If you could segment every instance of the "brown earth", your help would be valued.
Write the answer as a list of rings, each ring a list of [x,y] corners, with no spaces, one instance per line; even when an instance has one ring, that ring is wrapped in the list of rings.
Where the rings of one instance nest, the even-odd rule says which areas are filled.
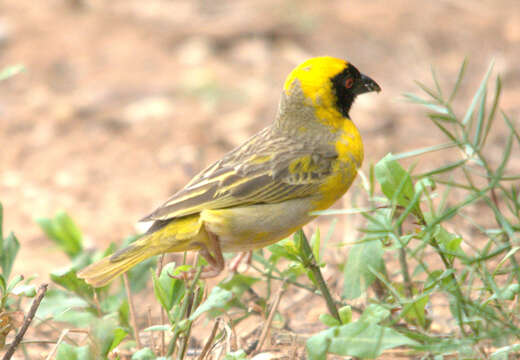
[[[434,65],[447,91],[452,85],[464,56],[470,59],[466,82],[460,95],[459,111],[463,112],[492,58],[503,80],[502,109],[516,120],[520,114],[520,66],[520,4],[517,0],[443,1],[422,2],[405,0],[387,1],[261,1],[113,0],[108,2],[73,0],[21,1],[7,0],[0,5],[0,67],[22,63],[27,70],[0,85],[0,200],[4,207],[4,229],[15,231],[22,245],[15,273],[37,274],[43,283],[51,270],[68,265],[68,261],[45,237],[33,219],[64,209],[75,218],[92,247],[102,247],[135,231],[134,223],[182,186],[196,172],[273,121],[283,79],[296,64],[311,56],[328,55],[346,58],[382,85],[382,94],[360,97],[351,115],[364,137],[366,151],[365,170],[387,152],[401,152],[445,141],[427,119],[422,108],[403,102],[403,92],[418,92],[414,79],[431,84],[430,65]],[[307,314],[293,326],[305,330],[316,329],[318,315],[326,310],[320,301],[302,302],[298,310],[285,298],[280,308],[287,314]],[[334,241],[354,241],[359,220],[341,217]],[[499,159],[506,127],[499,125],[490,140],[490,151]],[[450,160],[445,156],[433,155],[427,168]],[[520,170],[518,155],[511,167]],[[332,250],[329,259],[340,261]],[[323,219],[324,230],[330,219]],[[345,200],[338,207],[351,204]]]

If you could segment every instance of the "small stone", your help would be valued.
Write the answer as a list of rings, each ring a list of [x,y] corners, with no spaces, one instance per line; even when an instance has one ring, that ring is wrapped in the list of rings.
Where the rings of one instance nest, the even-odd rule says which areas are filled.
[[[145,98],[130,104],[125,108],[123,112],[125,120],[132,123],[152,119],[159,119],[164,118],[172,114],[173,108],[171,101],[169,99],[161,97],[151,97],[149,98]]]

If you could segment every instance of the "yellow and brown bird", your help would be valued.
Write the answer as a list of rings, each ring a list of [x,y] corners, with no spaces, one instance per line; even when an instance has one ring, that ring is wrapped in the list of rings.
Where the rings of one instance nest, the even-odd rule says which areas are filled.
[[[208,277],[218,274],[224,267],[222,252],[248,251],[269,245],[286,237],[314,218],[312,212],[328,208],[346,192],[355,178],[363,159],[363,143],[357,128],[348,115],[356,96],[367,92],[380,91],[379,85],[347,61],[331,57],[318,57],[307,60],[295,68],[286,79],[277,116],[273,123],[194,177],[185,187],[170,198],[142,221],[155,221],[145,235],[127,247],[83,269],[78,275],[92,285],[97,287],[106,285],[111,280],[147,258],[161,253],[198,250],[211,266],[202,274]]]

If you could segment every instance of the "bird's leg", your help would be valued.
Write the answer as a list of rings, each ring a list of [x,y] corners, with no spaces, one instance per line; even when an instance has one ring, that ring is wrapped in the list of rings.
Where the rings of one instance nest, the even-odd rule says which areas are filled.
[[[225,263],[222,253],[218,236],[209,231],[206,231],[208,235],[208,243],[197,242],[192,245],[200,246],[199,253],[209,264],[208,268],[203,268],[200,275],[200,279],[205,279],[218,276],[222,271],[224,269]],[[180,275],[171,277],[178,279],[193,279],[197,271],[196,269],[191,269],[191,270]],[[213,252],[213,255],[210,253]]]
[[[208,246],[202,246],[199,252],[201,255],[211,266],[207,269],[203,269],[201,276],[202,279],[216,277],[221,273],[224,268],[225,264],[218,237],[213,233],[207,230],[206,230],[209,240],[208,245],[211,249],[213,253],[213,257],[208,250]]]
[[[237,272],[238,268],[244,259],[245,257],[245,263],[248,268],[251,264],[252,256],[252,251],[247,251],[249,252],[242,252],[234,258],[231,261],[229,267],[232,272]]]

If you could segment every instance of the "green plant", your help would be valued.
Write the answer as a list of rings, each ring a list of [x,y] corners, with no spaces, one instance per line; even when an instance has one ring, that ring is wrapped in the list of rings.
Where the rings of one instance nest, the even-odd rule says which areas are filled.
[[[512,121],[503,113],[497,112],[501,89],[501,79],[497,77],[494,94],[489,105],[487,88],[491,71],[490,67],[465,113],[459,116],[452,105],[463,78],[466,66],[464,61],[452,91],[445,96],[433,71],[434,89],[418,83],[428,99],[409,94],[405,95],[411,102],[425,106],[430,112],[427,116],[447,138],[448,143],[385,157],[372,168],[364,186],[369,194],[376,194],[376,181],[380,186],[384,197],[371,196],[369,211],[360,210],[368,223],[362,230],[364,236],[351,249],[344,271],[345,283],[343,295],[347,300],[366,296],[371,302],[358,320],[345,325],[338,325],[314,336],[306,343],[310,359],[324,359],[327,352],[343,355],[375,358],[386,348],[405,345],[423,354],[440,357],[454,355],[464,358],[485,358],[503,359],[518,353],[520,336],[518,310],[520,283],[520,269],[517,262],[520,200],[516,182],[520,177],[506,172],[514,144],[520,145],[520,137]],[[445,158],[450,160],[441,166],[421,173],[414,173],[417,162],[406,171],[396,160],[413,157],[421,158],[430,152],[458,149]],[[432,299],[445,299],[455,326],[448,327],[441,333],[430,328],[434,318],[427,309]],[[499,161],[493,161],[487,151],[491,130],[497,116],[501,118],[508,133]],[[366,313],[372,306],[378,306],[380,316],[367,321]],[[387,268],[388,256],[393,257],[399,268]]]
[[[15,235],[11,232],[5,238],[3,232],[3,208],[0,202],[0,266],[1,270],[0,277],[0,350],[5,346],[6,338],[9,333],[20,326],[23,318],[22,301],[26,298],[32,298],[37,294],[34,285],[30,284],[32,278],[26,279],[21,275],[11,276],[12,269],[16,259],[20,246],[19,242]]]
[[[203,315],[212,325],[212,331],[200,351],[201,358],[229,343],[231,329],[250,316],[260,316],[263,322],[262,333],[253,347],[222,352],[224,359],[244,359],[255,349],[260,350],[268,330],[276,320],[284,323],[277,307],[285,290],[293,286],[321,297],[328,311],[321,314],[320,320],[327,328],[310,336],[306,343],[308,359],[325,359],[328,354],[376,359],[386,350],[399,347],[413,356],[441,359],[445,357],[506,359],[520,353],[519,307],[520,273],[517,257],[520,226],[520,194],[517,183],[520,176],[509,174],[507,165],[520,145],[519,132],[510,119],[498,110],[502,82],[498,77],[490,101],[487,91],[491,66],[466,111],[459,115],[453,103],[461,85],[466,66],[464,62],[452,90],[446,97],[433,71],[434,89],[419,84],[428,98],[407,94],[406,98],[429,109],[428,117],[449,142],[396,155],[389,154],[371,167],[368,176],[361,174],[363,187],[368,195],[362,207],[322,211],[321,215],[352,214],[363,217],[365,224],[360,230],[361,238],[351,247],[345,263],[328,265],[344,276],[341,297],[323,279],[321,270],[325,265],[322,254],[334,232],[334,222],[324,237],[317,231],[308,239],[301,230],[289,238],[254,253],[251,273],[231,275],[210,289],[198,277],[205,260],[199,259],[195,279],[188,281],[172,278],[191,268],[186,262],[163,265],[163,257],[146,261],[131,270],[123,279],[100,289],[93,289],[76,276],[78,270],[115,250],[115,243],[103,251],[90,251],[85,248],[82,232],[65,212],[51,218],[36,219],[44,232],[70,259],[71,266],[51,273],[53,284],[38,309],[38,326],[51,325],[56,329],[64,329],[53,347],[57,359],[119,358],[125,354],[134,359],[185,359],[194,327],[202,322]],[[14,235],[3,238],[0,206],[1,269],[2,311],[20,308],[21,299],[35,295],[34,286],[10,275],[19,245]],[[133,303],[133,297],[146,289],[151,273],[153,293],[161,318],[143,327],[137,319],[146,317]],[[499,116],[508,134],[499,160],[488,143]],[[430,164],[428,156],[437,151],[449,152],[442,165],[419,172]],[[73,330],[88,333],[86,341],[76,342],[68,336]],[[443,328],[437,324],[439,303],[447,305],[441,316],[448,323]],[[151,334],[151,344],[140,341],[143,334]],[[125,240],[126,244],[139,238],[132,235]],[[355,298],[357,306],[349,305]]]

